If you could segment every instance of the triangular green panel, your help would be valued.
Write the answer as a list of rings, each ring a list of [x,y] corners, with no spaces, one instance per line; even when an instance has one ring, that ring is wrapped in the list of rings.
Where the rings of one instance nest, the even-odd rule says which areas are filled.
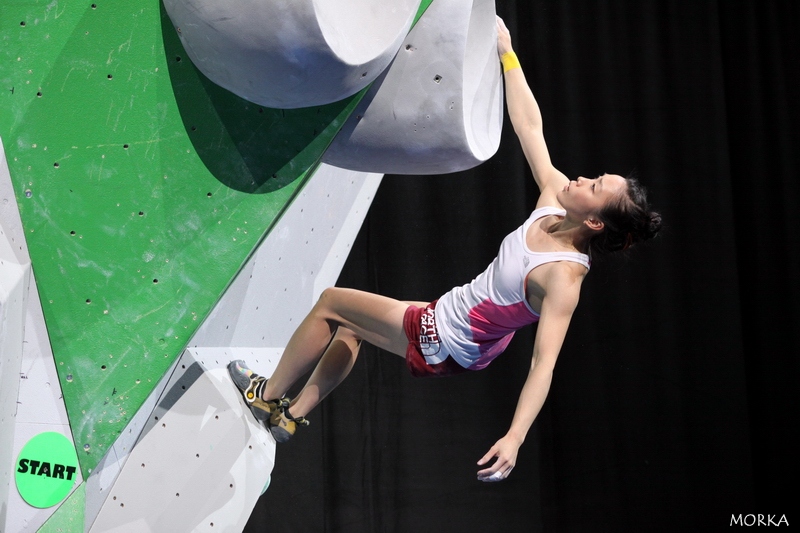
[[[158,0],[112,1],[3,1],[0,7],[0,127],[70,421],[86,478],[133,416],[308,175],[363,93],[329,106],[286,111],[261,108],[220,89],[199,74],[183,50],[175,30]]]
[[[85,529],[85,483],[81,483],[46,522],[38,531],[38,533],[83,533]]]

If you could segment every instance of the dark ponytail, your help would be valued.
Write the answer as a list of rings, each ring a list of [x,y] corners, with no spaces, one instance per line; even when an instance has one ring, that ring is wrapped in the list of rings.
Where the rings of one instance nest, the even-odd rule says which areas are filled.
[[[627,188],[626,192],[608,203],[598,214],[598,218],[604,223],[604,230],[593,237],[589,243],[591,253],[600,255],[612,252],[625,250],[635,244],[655,237],[661,229],[661,214],[651,211],[646,196],[646,190],[641,186],[636,178],[626,177]]]

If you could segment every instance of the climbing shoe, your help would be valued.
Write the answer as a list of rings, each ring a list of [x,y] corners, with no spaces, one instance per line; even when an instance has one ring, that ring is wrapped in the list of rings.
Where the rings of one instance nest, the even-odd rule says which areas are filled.
[[[271,417],[281,414],[281,410],[289,406],[289,399],[285,398],[266,400],[262,400],[262,392],[267,383],[267,379],[257,374],[248,368],[245,362],[241,360],[230,361],[228,368],[229,373],[234,383],[241,392],[246,404],[250,409],[256,419],[268,424]]]
[[[303,417],[294,417],[290,414],[288,405],[271,415],[269,422],[269,428],[276,441],[282,443],[288,441],[295,433],[297,426],[308,426],[310,422]]]

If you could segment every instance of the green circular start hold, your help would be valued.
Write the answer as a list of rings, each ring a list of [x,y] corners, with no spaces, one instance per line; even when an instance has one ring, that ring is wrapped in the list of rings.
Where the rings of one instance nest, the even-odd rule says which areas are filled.
[[[68,495],[78,479],[78,461],[76,451],[70,440],[59,432],[44,432],[33,437],[22,449],[17,459],[15,477],[17,488],[20,495],[29,505],[39,508],[47,508],[56,505]]]

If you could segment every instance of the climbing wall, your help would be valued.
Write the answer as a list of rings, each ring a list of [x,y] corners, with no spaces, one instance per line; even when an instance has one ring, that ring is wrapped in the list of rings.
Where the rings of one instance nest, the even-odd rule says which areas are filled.
[[[18,394],[20,385],[26,314],[28,305],[31,270],[14,196],[11,186],[3,148],[0,143],[0,459],[5,459],[0,465],[0,519],[4,516],[14,484],[15,470],[7,460],[11,456],[14,446]]]
[[[363,117],[385,117],[402,93],[404,77],[391,73],[442,63],[435,44],[438,22],[452,18],[462,30],[446,50],[461,66],[424,88],[404,95],[403,106],[426,114],[428,133],[486,128],[480,144],[471,133],[450,138],[438,164],[434,152],[421,158],[430,169],[473,166],[490,156],[499,139],[501,91],[494,51],[493,3],[441,1],[438,12],[428,8],[432,1],[398,1],[390,11],[378,0],[358,0],[355,20],[343,17],[331,2],[244,2],[224,42],[214,44],[217,56],[202,53],[203,34],[196,29],[213,22],[219,2],[203,1],[32,1],[0,4],[0,203],[0,497],[0,531],[131,531],[240,529],[268,482],[275,456],[274,441],[242,406],[223,369],[230,359],[241,358],[262,374],[271,374],[293,329],[323,289],[335,282],[387,165],[402,168],[418,140],[408,133],[378,147],[365,145],[356,125]],[[273,36],[262,43],[265,54],[282,42],[296,54],[290,62],[266,61],[270,76],[245,80],[234,73],[248,26]],[[348,38],[350,25],[373,23],[373,49]],[[255,14],[267,7],[273,19],[295,22],[265,29]],[[275,77],[304,79],[295,88],[272,87]],[[411,36],[417,44],[412,64],[397,61],[397,53],[410,50]],[[392,137],[392,129],[363,130],[373,137]],[[372,164],[351,165],[353,150]],[[475,64],[493,64],[474,81]]]
[[[10,128],[16,140],[9,163],[36,277],[68,412],[83,414],[71,424],[87,476],[133,414],[180,351],[261,238],[276,219],[333,136],[350,103],[299,111],[265,110],[206,83],[188,60],[159,4],[106,2],[87,6],[81,2],[38,13],[32,8],[18,15],[26,54],[3,59],[15,65]],[[65,53],[33,58],[37,40],[57,40],[61,35],[61,50],[81,50],[80,61]],[[108,21],[129,21],[127,31]],[[49,72],[40,73],[44,63],[50,63]]]

